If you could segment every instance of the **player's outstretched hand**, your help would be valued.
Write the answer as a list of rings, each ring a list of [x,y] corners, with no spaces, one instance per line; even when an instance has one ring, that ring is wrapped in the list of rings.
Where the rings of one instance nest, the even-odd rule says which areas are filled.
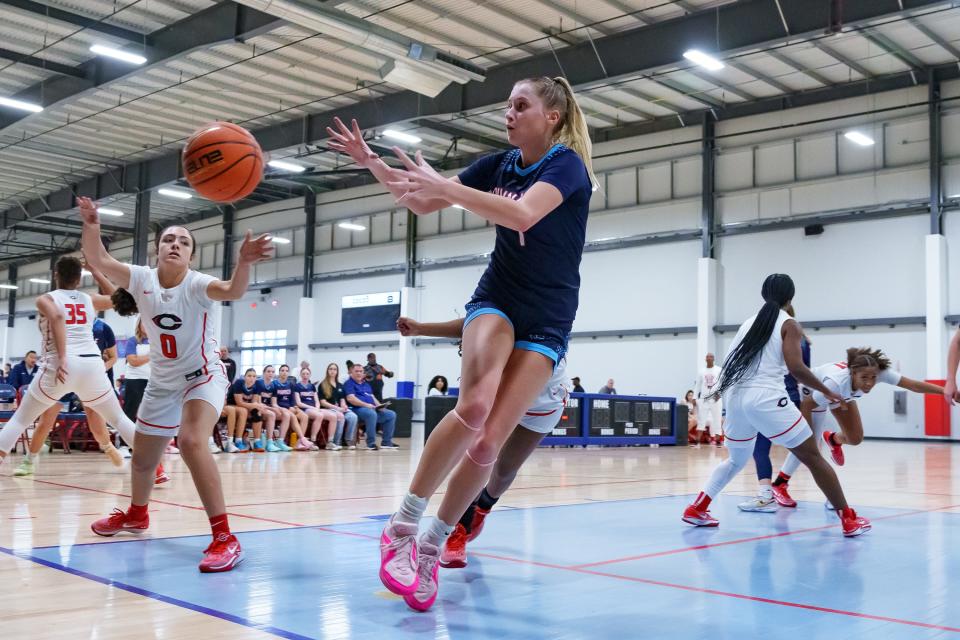
[[[420,332],[420,323],[410,318],[404,317],[400,317],[397,321],[397,327],[402,337],[413,337],[421,335]]]
[[[404,165],[405,170],[396,170],[395,174],[400,179],[387,183],[388,188],[405,190],[405,194],[398,199],[398,203],[402,202],[408,195],[422,199],[443,198],[450,182],[436,171],[424,160],[420,151],[416,153],[414,162],[400,147],[393,147],[394,152]]]
[[[96,203],[90,197],[77,197],[77,203],[82,220],[86,224],[99,224],[99,216]]]
[[[953,405],[958,401],[960,401],[960,394],[958,391],[957,385],[955,380],[947,380],[944,386],[943,394],[948,404]]]
[[[841,395],[831,391],[824,394],[828,401],[832,404],[838,404],[838,408],[844,411],[848,410],[846,403]]]
[[[366,168],[380,157],[372,151],[365,141],[356,119],[352,119],[350,129],[338,118],[333,118],[336,129],[329,127],[325,128],[330,136],[328,146],[332,149],[347,154],[361,167]]]
[[[262,234],[255,238],[252,235],[252,231],[247,230],[239,251],[239,261],[246,264],[252,264],[270,259],[273,254],[272,237],[268,234]]]

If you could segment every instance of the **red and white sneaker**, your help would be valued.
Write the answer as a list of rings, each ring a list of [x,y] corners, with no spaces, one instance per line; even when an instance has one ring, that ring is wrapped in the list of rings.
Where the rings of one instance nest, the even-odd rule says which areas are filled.
[[[828,431],[823,432],[823,438],[827,446],[830,450],[833,461],[839,466],[843,466],[845,462],[845,457],[840,444],[834,444],[832,437],[834,432]]]
[[[476,539],[480,534],[484,526],[485,519],[489,514],[491,510],[486,510],[479,507],[475,507],[474,514],[471,523],[471,530],[466,539],[467,543]]]
[[[153,484],[157,485],[169,482],[170,478],[166,473],[163,468],[162,464],[156,468],[155,480]]]
[[[440,565],[445,568],[461,568],[466,567],[467,563],[466,546],[468,539],[468,535],[464,526],[459,522],[450,537],[447,540],[440,557]]]
[[[870,530],[872,526],[869,520],[865,518],[857,516],[856,512],[852,508],[848,507],[840,513],[843,532],[844,537],[854,537],[862,534]]]
[[[91,524],[91,529],[95,534],[106,537],[110,537],[122,531],[128,531],[132,533],[139,533],[148,529],[149,523],[149,516],[145,514],[142,520],[136,520],[131,518],[121,509],[115,508],[110,516],[98,520]]]
[[[783,483],[778,485],[772,485],[772,493],[775,500],[780,506],[790,508],[797,508],[797,502],[789,495],[788,488],[788,483]]]
[[[691,504],[685,510],[682,517],[683,521],[694,526],[703,527],[718,527],[719,521],[710,515],[708,510],[701,510]]]
[[[243,559],[243,553],[239,542],[233,534],[220,533],[204,551],[204,557],[199,566],[200,572],[207,573],[225,572],[234,569]]]

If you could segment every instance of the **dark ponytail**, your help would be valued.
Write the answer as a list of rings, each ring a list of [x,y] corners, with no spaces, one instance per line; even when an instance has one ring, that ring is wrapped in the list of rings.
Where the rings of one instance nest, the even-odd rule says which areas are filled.
[[[138,313],[137,303],[131,294],[126,290],[122,288],[117,288],[111,296],[111,300],[114,310],[121,316],[130,316]]]
[[[791,278],[785,274],[772,274],[765,279],[761,292],[764,304],[743,339],[727,357],[724,362],[722,371],[715,397],[720,397],[724,392],[738,383],[745,377],[751,367],[758,368],[760,354],[772,335],[780,310],[794,297],[795,287]]]

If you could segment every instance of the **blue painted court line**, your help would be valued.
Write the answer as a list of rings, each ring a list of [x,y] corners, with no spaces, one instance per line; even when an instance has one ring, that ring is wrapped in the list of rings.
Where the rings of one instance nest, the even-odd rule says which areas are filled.
[[[869,509],[864,516],[897,516],[879,522],[867,537],[843,540],[835,516],[816,503],[784,514],[747,514],[736,511],[737,496],[722,497],[713,508],[722,525],[717,531],[683,526],[679,518],[687,496],[638,503],[591,503],[548,509],[497,510],[471,549],[490,556],[473,555],[467,569],[441,571],[441,596],[431,614],[416,614],[384,590],[376,577],[377,541],[382,522],[368,521],[322,528],[292,528],[239,534],[248,559],[232,573],[202,576],[195,567],[208,538],[148,539],[137,545],[75,545],[34,550],[27,558],[105,583],[123,585],[136,593],[288,637],[335,638],[492,637],[504,638],[585,637],[753,638],[796,637],[796,630],[815,638],[866,635],[899,638],[934,638],[960,629],[960,612],[952,605],[960,594],[949,579],[960,571],[960,552],[948,544],[960,531],[960,521],[935,513]],[[572,569],[570,565],[621,557],[825,526],[829,529],[741,544],[706,548],[592,569]],[[898,555],[892,572],[884,567],[889,556]]]

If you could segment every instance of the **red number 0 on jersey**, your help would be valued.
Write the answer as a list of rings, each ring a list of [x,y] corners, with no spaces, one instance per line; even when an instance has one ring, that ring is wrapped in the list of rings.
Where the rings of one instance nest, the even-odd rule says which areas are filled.
[[[177,346],[175,336],[171,334],[160,334],[160,342],[162,354],[167,358],[173,359],[177,358]]]
[[[87,322],[86,309],[84,305],[66,304],[65,307],[68,312],[68,314],[64,324],[68,325],[84,324]]]

